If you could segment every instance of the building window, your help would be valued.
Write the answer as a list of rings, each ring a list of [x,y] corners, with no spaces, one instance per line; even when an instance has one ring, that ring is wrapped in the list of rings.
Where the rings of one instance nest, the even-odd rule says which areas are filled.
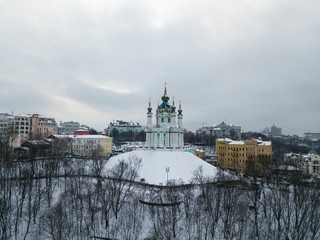
[[[168,122],[170,123],[170,118],[168,118]]]
[[[164,122],[164,118],[161,118],[161,122]]]

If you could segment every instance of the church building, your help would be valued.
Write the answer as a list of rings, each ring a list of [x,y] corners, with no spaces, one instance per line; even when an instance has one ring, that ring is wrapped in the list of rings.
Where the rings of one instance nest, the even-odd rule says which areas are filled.
[[[164,94],[161,99],[162,103],[157,107],[155,116],[157,121],[153,125],[153,116],[151,104],[149,99],[149,105],[147,115],[146,143],[146,147],[150,149],[183,149],[184,144],[183,135],[183,116],[180,102],[178,112],[177,114],[174,100],[173,98],[172,105],[169,104],[169,97],[167,94],[167,90],[165,85]]]
[[[194,175],[195,171],[202,171],[203,176],[213,181],[217,177],[218,171],[216,167],[204,161],[192,153],[184,149],[183,128],[183,116],[180,102],[177,110],[173,99],[170,105],[167,93],[167,89],[165,84],[164,94],[161,98],[162,102],[155,110],[155,121],[153,124],[153,114],[150,99],[147,114],[146,142],[145,149],[140,149],[124,153],[110,158],[106,164],[104,171],[108,172],[109,170],[114,168],[120,161],[124,161],[129,164],[133,164],[139,167],[139,178],[148,184],[163,185],[168,184],[173,181],[179,184],[189,183],[194,181]]]

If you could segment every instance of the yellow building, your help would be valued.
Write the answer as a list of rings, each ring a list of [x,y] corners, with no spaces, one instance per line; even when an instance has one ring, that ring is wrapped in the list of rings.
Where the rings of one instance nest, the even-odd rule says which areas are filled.
[[[216,138],[216,152],[218,156],[218,166],[222,168],[230,169],[235,170],[240,173],[250,174],[250,175],[254,174],[260,176],[270,171],[272,167],[272,145],[271,141],[261,141],[256,139],[241,141],[234,141],[230,139],[223,138]]]
[[[204,160],[206,160],[206,152],[203,150],[195,149],[195,155],[200,158]]]

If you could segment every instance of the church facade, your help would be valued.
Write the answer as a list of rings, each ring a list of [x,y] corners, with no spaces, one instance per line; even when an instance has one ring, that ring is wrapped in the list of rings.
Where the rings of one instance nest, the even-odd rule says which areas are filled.
[[[183,116],[180,102],[179,107],[177,113],[173,98],[172,105],[169,104],[169,97],[167,94],[167,90],[165,85],[164,94],[161,99],[162,103],[157,107],[155,116],[157,121],[153,125],[153,116],[151,104],[149,99],[149,105],[147,115],[146,141],[146,147],[150,149],[183,149],[184,144],[183,135]]]

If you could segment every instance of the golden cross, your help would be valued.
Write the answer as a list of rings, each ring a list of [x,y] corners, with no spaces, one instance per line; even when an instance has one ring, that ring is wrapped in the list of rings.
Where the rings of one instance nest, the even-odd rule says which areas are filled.
[[[165,88],[164,95],[168,94],[167,93],[167,89],[166,88],[167,82],[163,83],[165,84]]]

